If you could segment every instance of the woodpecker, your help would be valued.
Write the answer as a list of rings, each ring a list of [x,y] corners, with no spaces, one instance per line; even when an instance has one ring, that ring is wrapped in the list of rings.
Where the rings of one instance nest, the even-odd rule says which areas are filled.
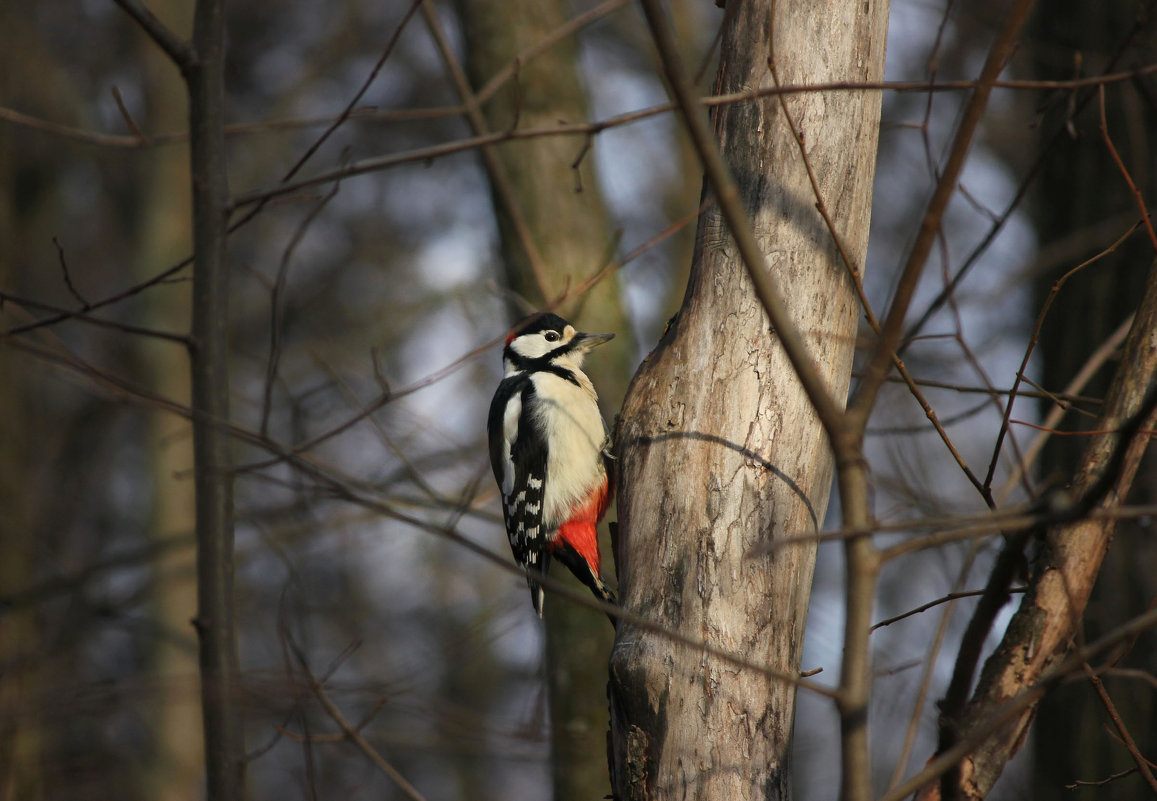
[[[597,527],[613,495],[609,433],[598,408],[595,387],[580,367],[589,350],[612,339],[614,335],[582,333],[556,314],[540,313],[521,321],[507,337],[503,352],[504,376],[495,393],[488,415],[489,450],[493,471],[500,489],[506,530],[516,563],[530,571],[527,581],[535,611],[541,619],[545,591],[532,575],[547,574],[552,557],[560,561],[601,600],[615,602],[614,595],[601,579]]]

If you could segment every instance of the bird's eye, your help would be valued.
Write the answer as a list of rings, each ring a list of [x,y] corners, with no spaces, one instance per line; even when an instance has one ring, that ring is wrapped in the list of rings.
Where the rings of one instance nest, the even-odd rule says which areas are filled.
[[[549,342],[554,342],[559,340],[560,336],[556,331],[548,331],[544,333],[544,338]]]

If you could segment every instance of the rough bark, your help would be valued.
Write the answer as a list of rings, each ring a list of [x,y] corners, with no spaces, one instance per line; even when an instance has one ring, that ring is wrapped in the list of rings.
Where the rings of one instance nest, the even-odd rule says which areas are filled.
[[[770,549],[775,540],[817,531],[826,509],[834,464],[823,430],[769,324],[718,209],[711,207],[701,220],[691,277],[680,313],[635,377],[624,405],[617,437],[620,462],[620,586],[625,610],[673,631],[788,673],[797,671],[816,549],[809,543]],[[620,799],[790,797],[787,757],[793,717],[794,687],[623,621],[612,656],[612,775]],[[820,216],[800,153],[775,96],[721,108],[714,115],[715,130],[771,269],[833,398],[847,396],[858,308],[851,281]],[[770,86],[768,39],[774,29],[775,61],[782,84],[880,80],[883,73],[887,4],[779,4],[771,27],[772,2],[727,3],[717,93]],[[852,258],[862,265],[866,249],[880,107],[874,92],[789,95],[786,104],[804,141],[823,199]]]
[[[964,718],[969,723],[964,731],[984,725],[1007,700],[1035,684],[1046,671],[1065,656],[1080,627],[1091,591],[1116,528],[1113,519],[1081,519],[1049,531],[1029,590],[996,651],[987,661]],[[1135,418],[1154,387],[1157,370],[1157,262],[1150,270],[1147,288],[1095,430],[1113,432]],[[1148,442],[1147,433],[1131,438],[1120,462],[1111,458],[1121,438],[1112,432],[1094,436],[1084,454],[1080,471],[1068,493],[1076,500],[1085,496],[1107,470],[1115,473],[1111,489],[1094,509],[1109,512],[1124,501]],[[961,796],[968,799],[985,798],[1010,758],[1020,749],[1035,713],[1035,704],[979,747],[962,765]],[[1140,429],[1152,429],[1151,407],[1146,420],[1140,421]]]
[[[576,287],[605,264],[614,238],[589,151],[576,167],[575,163],[585,144],[573,138],[551,137],[508,143],[485,154],[501,237],[501,253],[509,288],[538,309]],[[546,661],[550,692],[553,790],[556,801],[597,799],[606,795],[609,782],[605,752],[607,717],[605,702],[606,660],[611,648],[611,630],[604,615],[549,597],[545,606]],[[521,58],[516,77],[482,106],[485,126],[492,131],[588,120],[585,91],[578,74],[577,48],[571,35],[530,59]],[[494,75],[567,22],[568,6],[555,0],[458,0],[466,34],[469,76],[475,88],[482,88]],[[626,384],[633,347],[614,277],[563,303],[557,310],[583,330],[616,333],[618,338],[592,356],[585,366],[598,390],[604,414],[609,421]],[[605,536],[601,541],[605,572],[612,568]],[[565,570],[554,569],[553,577],[571,581]],[[525,312],[515,307],[515,318]]]

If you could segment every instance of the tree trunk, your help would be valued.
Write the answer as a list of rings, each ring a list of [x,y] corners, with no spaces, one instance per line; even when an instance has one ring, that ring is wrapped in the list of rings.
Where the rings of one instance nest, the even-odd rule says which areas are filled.
[[[818,532],[828,501],[834,463],[823,431],[763,311],[717,206],[702,218],[690,281],[680,314],[636,375],[624,404],[617,439],[620,463],[620,587],[625,610],[669,631],[787,674],[797,673],[815,555],[813,542],[773,547],[776,540]],[[622,622],[612,656],[612,775],[618,799],[790,797],[788,762],[795,686],[676,641],[660,632]],[[815,207],[816,196],[777,97],[722,106],[714,114],[715,130],[770,267],[833,398],[847,396],[859,309],[852,282]],[[717,94],[771,86],[770,57],[783,84],[882,80],[888,4],[778,4],[771,29],[772,2],[727,3]],[[866,250],[880,106],[876,92],[790,94],[785,101],[818,180],[818,190],[851,257],[862,265]]]
[[[198,0],[194,16],[191,59],[181,66],[188,88],[194,248],[192,310],[191,383],[195,469],[198,602],[196,623],[200,645],[201,697],[204,734],[207,796],[210,801],[230,801],[243,797],[245,765],[234,613],[234,560],[233,493],[229,435],[224,426],[229,420],[229,284],[225,255],[228,192],[224,132],[225,119],[224,102],[225,45],[224,0]]]
[[[159,629],[176,635],[156,638],[152,653],[155,694],[148,705],[152,752],[142,796],[160,801],[193,801],[202,797],[201,778],[204,769],[202,731],[198,699],[196,644],[191,622],[196,615],[195,553],[191,548],[164,550],[152,566],[157,576],[152,613]],[[191,246],[189,153],[186,147],[170,146],[152,153],[141,208],[136,278],[143,281],[187,256]],[[165,410],[149,411],[147,445],[154,488],[150,535],[155,541],[192,531],[195,525],[193,481],[179,475],[193,465],[191,423]],[[141,46],[147,79],[148,130],[156,131],[180,130],[188,121],[188,108],[179,71],[161,51],[142,37]],[[176,343],[144,339],[137,341],[141,363],[151,389],[159,395],[185,405],[190,404],[190,376],[187,356]],[[160,286],[142,296],[147,305],[146,324],[161,330],[188,330],[191,288],[187,281]],[[150,8],[183,36],[192,29],[192,7],[185,2],[152,3]]]
[[[36,576],[37,495],[35,491],[39,455],[47,450],[45,426],[51,425],[38,410],[32,382],[20,378],[29,374],[28,357],[12,348],[0,336],[0,547],[0,597],[8,598]],[[45,677],[34,656],[41,648],[41,623],[34,609],[11,610],[5,605],[0,614],[0,701],[0,798],[23,798],[36,801],[47,797],[53,785],[44,768],[50,748],[39,706]],[[28,252],[28,230],[50,215],[48,198],[26,188],[22,194],[16,189],[21,170],[34,174],[43,165],[25,155],[13,143],[21,133],[8,126],[0,126],[0,185],[9,188],[0,194],[0,287],[20,288],[35,257]],[[12,38],[0,53],[0,91],[9,105],[32,99],[19,96],[17,76],[25,69],[47,70],[48,58],[41,52],[38,40],[9,3],[0,7],[0,25]],[[0,309],[0,329],[23,321],[5,309]],[[29,102],[23,108],[37,108]],[[46,98],[57,96],[50,90]]]
[[[58,555],[53,548],[53,511],[62,505],[62,483],[55,469],[66,443],[72,419],[62,420],[61,406],[46,404],[46,394],[55,388],[36,358],[11,346],[12,341],[0,333],[0,600],[0,692],[0,798],[33,801],[62,797],[73,791],[75,777],[58,768],[63,732],[50,712],[61,676],[53,648],[53,630],[41,608],[26,604],[8,605],[8,599],[35,582],[45,572],[45,560]],[[55,259],[50,242],[58,236],[66,248],[71,232],[60,228],[61,202],[58,185],[66,171],[57,143],[15,126],[0,124],[0,245],[0,288],[28,297],[59,297],[59,274],[45,268]],[[17,4],[0,2],[0,30],[5,31],[5,45],[0,50],[0,95],[5,106],[46,118],[74,121],[77,88],[25,11]],[[29,322],[30,317],[21,305],[0,303],[0,331]]]
[[[596,177],[591,152],[574,167],[584,143],[572,137],[546,137],[507,143],[484,154],[502,240],[501,252],[509,287],[536,308],[543,308],[605,266],[614,237]],[[609,784],[605,751],[607,716],[605,704],[606,660],[611,648],[611,628],[602,614],[548,597],[545,606],[546,662],[550,693],[553,789],[555,801],[588,801],[606,796]],[[549,126],[562,122],[587,121],[586,95],[577,71],[577,49],[572,35],[531,59],[521,59],[516,77],[484,104],[484,124],[490,131]],[[469,75],[476,89],[484,86],[496,74],[567,21],[567,5],[556,0],[458,0],[467,38]],[[568,300],[556,310],[582,330],[617,333],[618,338],[592,356],[584,367],[598,390],[604,414],[609,420],[626,385],[633,348],[614,276]],[[555,569],[551,575],[582,587],[563,570]],[[604,556],[609,551],[605,537],[601,545]],[[611,559],[604,557],[604,570],[609,570]]]
[[[1106,712],[1091,683],[1082,681],[1062,685],[1042,701],[1033,740],[1033,797],[1045,801],[1126,801],[1143,795],[1141,776],[1133,775],[1102,786],[1067,789],[1076,780],[1098,781],[1133,766],[1125,749],[1102,730]],[[1069,98],[1059,98],[1041,126],[1046,136],[1067,123],[1077,135],[1060,134],[1041,173],[1040,201],[1032,209],[1043,242],[1097,225],[1117,214],[1137,214],[1136,205],[1101,136],[1096,89],[1090,89],[1084,111],[1071,120]],[[1040,353],[1045,387],[1063,387],[1104,340],[1133,310],[1146,282],[1144,266],[1152,255],[1152,245],[1142,231],[1103,261],[1073,277],[1056,299],[1042,333]],[[1083,75],[1133,67],[1133,48],[1112,68],[1104,61],[1116,54],[1137,23],[1138,5],[1117,0],[1097,3],[1067,2],[1052,4],[1037,22],[1040,51],[1035,77],[1051,79],[1072,76],[1073,54],[1082,53]],[[1084,636],[1094,640],[1147,606],[1157,593],[1157,543],[1149,525],[1135,521],[1123,521],[1107,554],[1084,621]],[[1157,112],[1133,84],[1105,88],[1108,129],[1140,191],[1150,201],[1157,177],[1150,132],[1157,128]],[[1106,676],[1103,682],[1142,753],[1152,755],[1157,749],[1157,694],[1137,681]],[[1078,436],[1051,438],[1042,459],[1046,482],[1076,473],[1086,441]],[[1150,456],[1142,465],[1130,502],[1152,503],[1157,487],[1154,458]],[[1122,229],[1086,252],[1074,253],[1058,273],[1042,276],[1036,292],[1042,302],[1059,275],[1116,240]],[[1143,636],[1120,666],[1147,669],[1157,662],[1157,643]],[[1083,394],[1103,397],[1111,373],[1104,371]],[[1065,428],[1085,428],[1086,419],[1070,415]]]
[[[986,726],[1005,704],[1022,692],[1032,688],[1064,657],[1077,634],[1094,584],[1117,525],[1111,516],[1085,517],[1049,531],[1030,586],[997,649],[987,661],[965,715],[964,738]],[[1082,499],[1106,474],[1113,479],[1108,493],[1093,506],[1093,511],[1111,512],[1124,501],[1149,439],[1145,432],[1119,443],[1117,431],[1131,421],[1143,432],[1153,426],[1151,405],[1142,419],[1137,418],[1154,389],[1157,372],[1157,349],[1152,345],[1157,327],[1157,261],[1150,270],[1149,285],[1136,316],[1123,357],[1094,430],[1105,432],[1091,438],[1070,491],[1072,499]],[[985,798],[1011,757],[1020,749],[1035,711],[1033,704],[987,739],[963,761],[960,790],[964,799]],[[1123,448],[1119,463],[1111,456],[1118,447]]]

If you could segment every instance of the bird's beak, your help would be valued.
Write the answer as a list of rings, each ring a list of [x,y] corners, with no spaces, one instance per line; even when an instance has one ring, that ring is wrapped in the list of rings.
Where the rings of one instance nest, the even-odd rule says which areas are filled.
[[[575,349],[585,353],[597,346],[605,343],[614,338],[615,334],[611,333],[601,334],[597,334],[578,332],[572,340],[572,345]]]

